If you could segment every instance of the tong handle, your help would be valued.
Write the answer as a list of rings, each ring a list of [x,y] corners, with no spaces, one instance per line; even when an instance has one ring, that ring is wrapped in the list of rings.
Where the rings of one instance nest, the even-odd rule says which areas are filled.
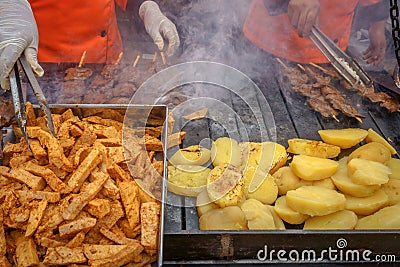
[[[310,37],[311,39],[321,51],[328,59],[331,63],[334,68],[338,71],[340,75],[348,81],[353,86],[361,82],[364,86],[369,86],[372,84],[372,80],[368,75],[354,59],[349,56],[343,51],[328,37],[317,27],[313,26]]]

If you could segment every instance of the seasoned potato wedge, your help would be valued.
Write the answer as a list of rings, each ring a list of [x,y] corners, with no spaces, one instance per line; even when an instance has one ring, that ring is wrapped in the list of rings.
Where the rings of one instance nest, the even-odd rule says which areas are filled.
[[[187,196],[197,196],[201,191],[205,190],[207,182],[207,178],[211,170],[211,169],[201,166],[178,165],[176,166],[168,166],[168,190],[174,193]]]
[[[273,215],[267,205],[262,204],[261,202],[255,199],[248,199],[242,203],[240,207],[245,215],[247,221],[247,225],[249,230],[272,230],[276,229]]]
[[[390,160],[391,158],[391,154],[388,148],[381,144],[382,143],[375,142],[371,142],[357,148],[349,155],[348,160],[349,161],[353,159],[354,158],[358,158],[384,163]]]
[[[244,142],[240,144],[242,152],[243,158],[242,156],[241,168],[242,170],[250,166],[257,167],[262,171],[265,172],[273,173],[282,166],[286,164],[287,158],[287,153],[285,147],[277,143],[273,142],[265,142],[261,143],[249,142]]]
[[[208,194],[207,190],[203,190],[202,192],[197,195],[196,202],[196,206],[199,218],[201,216],[210,210],[219,208],[219,206],[211,201],[209,197],[208,198]]]
[[[325,215],[341,210],[345,208],[346,199],[344,195],[334,190],[328,189],[323,187],[315,186],[304,186],[294,190],[288,191],[286,195],[286,202],[288,207],[303,214],[306,214],[312,216],[321,216]]]
[[[244,194],[244,184],[243,177],[241,171],[233,166],[228,164],[219,165],[212,169],[209,174],[207,178],[207,189],[208,195],[211,201],[215,202],[218,206],[222,208],[228,206],[233,206],[238,204],[241,200]]]
[[[278,188],[275,182],[275,179],[269,174],[265,175],[265,177],[266,177],[262,183],[255,191],[250,193],[249,191],[245,189],[245,195],[246,199],[256,199],[264,204],[271,204],[276,200],[278,193]]]
[[[371,195],[381,187],[378,185],[362,185],[354,183],[348,175],[347,162],[347,157],[343,157],[343,158],[339,160],[339,166],[338,170],[331,178],[333,182],[338,189],[345,194],[351,195],[355,197],[366,197]]]
[[[313,181],[306,181],[302,179],[301,179],[293,173],[292,169],[288,166],[283,166],[274,173],[273,176],[278,187],[278,194],[280,195],[284,195],[288,192],[287,191],[296,189],[302,186],[308,185],[312,185]]]
[[[389,199],[389,205],[393,205],[400,204],[400,180],[398,179],[389,179],[389,181],[381,186],[381,189],[385,192]]]
[[[342,129],[335,129],[319,130],[318,132],[322,140],[326,143],[338,146],[343,149],[346,149],[352,147],[356,145],[365,139],[368,134],[367,130],[362,129],[358,128],[346,128]]]
[[[396,154],[397,152],[389,143],[387,140],[371,128],[369,128],[367,132],[368,132],[368,134],[365,140],[367,143],[372,142],[377,142],[382,144],[386,147],[388,148],[391,153],[392,154]]]
[[[358,219],[357,215],[353,211],[347,210],[342,210],[323,216],[310,217],[306,220],[303,227],[303,230],[349,230],[353,229],[357,223]]]
[[[400,205],[392,205],[394,206],[389,206],[382,209],[373,214],[359,219],[354,229],[373,229],[377,230],[386,229],[400,229]]]
[[[212,143],[211,154],[211,158],[213,166],[217,166],[225,164],[229,164],[236,167],[240,165],[242,157],[241,150],[237,141],[228,137],[220,137]]]
[[[346,198],[346,209],[349,210],[354,211],[356,214],[361,215],[369,215],[386,206],[389,204],[389,199],[385,192],[383,190],[379,190],[370,196],[362,198],[359,198],[347,195]]]
[[[177,150],[171,157],[168,162],[173,165],[202,165],[209,161],[211,158],[211,152],[208,148],[202,147],[198,145],[194,145],[181,149]]]
[[[288,147],[287,152],[295,154],[299,154],[316,157],[325,158],[334,158],[338,156],[341,150],[339,146],[328,144],[321,141],[310,140],[304,139],[295,138],[288,140]]]
[[[229,207],[221,208],[217,209],[213,209],[202,215],[199,220],[200,230],[243,230],[247,229],[247,222],[244,214],[242,210],[237,206],[231,206]]]
[[[389,174],[391,174],[390,168],[381,163],[373,161],[357,158],[355,158],[348,162],[348,174],[353,182],[362,185],[380,185],[388,182],[389,178]]]
[[[395,158],[391,158],[386,164],[391,170],[391,175],[390,173],[389,178],[394,179],[400,179],[400,159]]]
[[[283,221],[280,217],[275,211],[273,206],[269,205],[266,206],[270,209],[270,211],[274,220],[275,228],[277,230],[284,230],[286,229],[285,225]]]
[[[310,215],[303,214],[288,207],[286,203],[286,196],[280,196],[276,201],[274,207],[274,211],[278,214],[281,219],[288,223],[293,224],[302,224],[309,216]]]
[[[305,180],[311,181],[320,180],[327,178],[333,175],[337,171],[338,167],[338,162],[333,160],[303,155],[295,155],[290,165],[293,172],[299,177]]]

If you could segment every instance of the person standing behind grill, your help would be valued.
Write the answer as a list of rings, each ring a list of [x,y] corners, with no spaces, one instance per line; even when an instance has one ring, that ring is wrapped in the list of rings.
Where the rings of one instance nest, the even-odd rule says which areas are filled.
[[[319,64],[329,62],[326,58],[318,49],[309,37],[312,28],[315,24],[343,50],[346,49],[349,41],[354,13],[357,6],[369,6],[370,10],[374,10],[369,19],[370,44],[366,51],[364,51],[363,58],[367,63],[376,65],[384,58],[386,45],[385,32],[385,21],[388,13],[382,0],[267,0],[253,0],[243,27],[243,33],[251,42],[268,53],[296,62],[306,64],[311,62]]]
[[[122,41],[118,28],[115,10],[115,3],[125,11],[128,0],[92,0],[88,1],[74,0],[62,1],[56,0],[11,0],[0,0],[0,79],[1,87],[5,89],[9,88],[8,76],[14,64],[23,52],[26,56],[35,74],[40,77],[44,72],[38,62],[79,62],[84,50],[88,52],[84,63],[112,63],[117,61],[119,55],[122,51]],[[175,24],[160,11],[158,4],[153,1],[144,1],[136,0],[141,2],[138,13],[144,24],[146,31],[150,35],[160,51],[164,49],[164,39],[168,41],[166,52],[167,56],[173,55],[180,44],[178,33]]]

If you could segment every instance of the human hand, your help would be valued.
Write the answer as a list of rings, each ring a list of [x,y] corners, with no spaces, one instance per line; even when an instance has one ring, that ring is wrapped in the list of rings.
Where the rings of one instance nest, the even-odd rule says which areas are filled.
[[[366,63],[369,64],[377,65],[384,59],[386,50],[386,46],[385,25],[385,21],[377,21],[379,22],[372,23],[369,29],[369,36],[370,42],[369,46],[366,51],[364,51],[363,55],[363,59],[366,60]]]
[[[37,61],[38,43],[38,32],[35,20],[29,4],[26,0],[1,0],[0,3],[0,84],[3,89],[9,89],[10,87],[8,76],[16,62],[22,53],[24,53],[34,73],[39,77],[43,75],[44,71]]]
[[[180,45],[180,41],[178,33],[176,27],[173,22],[166,17],[160,10],[158,4],[152,1],[146,1],[139,7],[139,15],[144,22],[145,28],[147,32],[152,38],[155,43],[161,52],[164,48],[164,38],[168,41],[168,45],[166,51],[167,56],[172,56]]]
[[[318,24],[319,15],[320,9],[320,5],[319,0],[290,0],[288,7],[288,16],[291,23],[297,30],[300,37],[305,37],[309,35],[313,26]]]

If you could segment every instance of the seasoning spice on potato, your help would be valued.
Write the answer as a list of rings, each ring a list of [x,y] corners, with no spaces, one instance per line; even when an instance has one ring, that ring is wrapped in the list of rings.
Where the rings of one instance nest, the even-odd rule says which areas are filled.
[[[287,152],[295,154],[300,154],[317,157],[324,158],[334,158],[338,156],[341,151],[339,146],[329,144],[319,141],[310,140],[297,138],[293,138],[288,140],[288,147]]]

